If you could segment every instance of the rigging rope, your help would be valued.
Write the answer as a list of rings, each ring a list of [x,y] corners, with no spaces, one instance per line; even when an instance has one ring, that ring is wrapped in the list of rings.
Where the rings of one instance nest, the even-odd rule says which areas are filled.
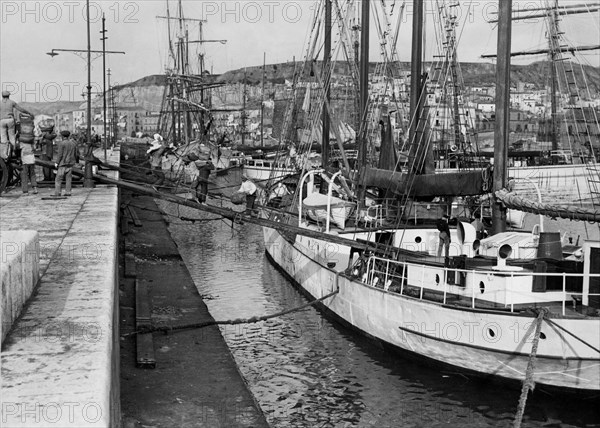
[[[273,314],[261,316],[256,316],[245,319],[241,318],[219,321],[214,320],[197,323],[193,323],[176,326],[153,326],[149,328],[144,328],[140,330],[122,335],[122,337],[133,336],[131,335],[150,333],[160,331],[167,333],[171,331],[177,331],[187,329],[203,328],[214,325],[231,325],[255,323],[278,317],[302,310],[325,300],[340,292],[338,289],[322,297],[297,307],[281,311]]]
[[[600,350],[578,336],[556,323],[547,317],[546,316],[545,321],[554,327],[558,328],[559,329],[568,334],[582,343],[600,354]]]
[[[526,376],[523,383],[517,411],[513,425],[514,428],[520,428],[525,409],[529,389],[533,391],[535,384],[533,378],[535,367],[535,361],[541,332],[541,328],[544,318],[548,312],[548,308],[541,308],[536,319],[535,332],[533,339],[531,352],[530,353],[526,372]]]

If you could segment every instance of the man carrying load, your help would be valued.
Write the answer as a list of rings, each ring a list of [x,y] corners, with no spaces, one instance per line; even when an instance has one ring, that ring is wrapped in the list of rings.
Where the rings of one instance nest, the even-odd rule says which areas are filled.
[[[11,153],[16,147],[15,113],[15,110],[33,117],[34,115],[27,110],[21,107],[15,102],[10,99],[10,92],[6,91],[2,91],[2,99],[0,103],[0,158],[7,160]]]

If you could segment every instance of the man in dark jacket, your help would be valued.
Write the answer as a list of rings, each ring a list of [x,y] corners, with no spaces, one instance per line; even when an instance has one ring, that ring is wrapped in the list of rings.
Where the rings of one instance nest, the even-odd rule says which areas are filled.
[[[439,231],[439,243],[437,253],[438,258],[441,256],[442,248],[444,248],[445,257],[449,257],[449,247],[451,242],[449,226],[448,224],[449,218],[448,214],[444,214],[441,219],[437,220],[437,228]]]
[[[215,168],[210,158],[204,165],[198,167],[199,174],[195,181],[192,184],[192,188],[194,188],[196,197],[199,203],[205,203],[206,201],[208,190],[208,178],[211,171],[215,169]]]
[[[57,159],[55,165],[57,168],[57,174],[55,180],[55,192],[54,196],[60,196],[63,177],[67,178],[66,179],[65,196],[71,196],[72,168],[79,160],[79,155],[76,142],[70,138],[70,131],[61,131],[62,140],[58,144],[58,148]]]
[[[51,161],[53,156],[54,148],[54,141],[58,135],[54,131],[54,126],[50,130],[43,132],[41,140],[41,144],[45,152],[46,153],[42,155],[42,159],[46,161]],[[44,178],[47,180],[51,180],[55,178],[51,168],[43,168]]]

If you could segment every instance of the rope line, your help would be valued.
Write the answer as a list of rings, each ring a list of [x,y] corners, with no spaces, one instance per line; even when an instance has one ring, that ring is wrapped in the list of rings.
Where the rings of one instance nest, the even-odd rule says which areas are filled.
[[[522,389],[517,410],[517,411],[513,425],[514,428],[520,428],[525,409],[527,399],[529,391],[534,389],[535,383],[533,379],[535,367],[535,363],[538,346],[541,333],[541,327],[548,310],[547,308],[541,308],[537,316],[535,328],[535,332],[527,366],[525,379],[523,381]]]
[[[176,326],[154,326],[147,328],[143,328],[137,331],[122,335],[122,337],[133,336],[131,335],[150,333],[161,331],[167,333],[173,331],[177,331],[187,329],[191,329],[202,328],[214,325],[234,325],[255,323],[282,316],[305,309],[329,298],[340,292],[338,289],[322,297],[297,307],[281,311],[273,314],[261,316],[256,316],[245,319],[241,318],[219,321],[208,321],[197,323],[193,323]]]
[[[137,209],[137,210],[151,212],[155,213],[169,217],[176,218],[183,221],[195,223],[196,222],[206,222],[220,220],[224,217],[221,216],[213,218],[191,218],[179,215],[176,215],[168,213],[159,209],[153,209],[139,206],[128,203],[127,206]]]

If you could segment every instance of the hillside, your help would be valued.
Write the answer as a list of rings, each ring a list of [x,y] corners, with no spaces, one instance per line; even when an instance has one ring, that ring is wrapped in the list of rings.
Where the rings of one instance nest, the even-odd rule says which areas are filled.
[[[121,107],[141,107],[146,110],[156,112],[160,111],[167,79],[165,75],[150,75],[132,82],[115,87],[115,102]],[[548,83],[549,67],[547,62],[542,61],[526,65],[512,65],[511,70],[511,82],[515,87],[518,81],[533,84],[536,89],[543,89]],[[263,73],[262,66],[254,66],[229,71],[220,75],[205,75],[207,83],[220,83],[224,85],[234,85],[246,82],[249,86],[260,87]],[[466,63],[462,62],[460,68],[466,86],[494,85],[495,81],[495,64],[489,63]],[[265,69],[265,80],[272,85],[284,85],[286,81],[292,81],[296,66],[301,67],[302,63],[287,62],[278,64],[268,64]],[[49,114],[81,108],[85,108],[85,104],[80,102],[61,102],[52,103],[22,103],[25,107],[37,114]],[[600,94],[600,68],[589,66],[584,66],[587,78],[583,78],[579,67],[575,68],[575,74],[577,82],[580,88],[585,88],[584,81],[587,81],[591,94]],[[341,76],[350,74],[349,67],[343,63],[338,63],[335,67],[335,75]],[[410,63],[402,62],[397,65],[401,73],[406,76],[410,71]],[[94,108],[102,107],[102,98],[98,97],[93,100]],[[370,72],[375,72],[376,63],[370,63]],[[308,78],[311,70],[307,67],[303,74]],[[315,67],[320,68],[320,62],[316,62]],[[426,64],[425,68],[431,67],[431,64]],[[240,92],[234,86],[232,90]],[[249,104],[254,100],[250,97]],[[564,83],[559,86],[564,87]]]
[[[537,89],[543,89],[545,85],[549,85],[549,61],[542,61],[524,65],[511,65],[511,82],[515,87],[518,82],[533,83]],[[495,83],[496,67],[494,63],[474,63],[460,62],[460,68],[466,86],[490,85]],[[242,83],[245,75],[247,84],[260,84],[262,77],[262,65],[229,71],[215,78],[217,82],[226,83]],[[293,78],[294,68],[294,62],[267,65],[265,69],[265,79],[273,84],[282,83]],[[585,65],[583,69],[585,70],[587,83],[592,94],[600,92],[600,68]],[[350,75],[350,70],[346,64],[338,63],[335,69],[336,75]],[[574,66],[578,87],[585,88],[585,82],[582,76],[580,66]],[[397,66],[400,72],[410,73],[410,62],[400,62]],[[377,63],[370,63],[370,73],[374,72]],[[424,68],[432,67],[432,63],[425,63]],[[316,61],[317,67],[320,67],[321,61]],[[306,70],[304,74],[308,75],[311,70]]]
[[[152,111],[159,111],[164,93],[164,86],[167,80],[165,75],[151,75],[130,83],[117,87],[117,103],[121,105],[137,105]],[[253,66],[228,71],[220,75],[205,75],[206,83],[219,83],[226,85],[246,84],[255,87],[260,87],[263,74],[262,66]],[[537,62],[527,65],[516,65],[512,66],[511,82],[515,87],[519,81],[533,84],[538,89],[543,89],[548,82],[548,62]],[[459,63],[466,86],[493,85],[495,81],[495,64],[489,63]],[[266,83],[273,85],[284,85],[286,81],[292,81],[296,66],[301,67],[301,63],[287,62],[267,65],[264,72]],[[600,69],[585,65],[586,77],[591,93],[596,94],[600,92]],[[350,74],[349,67],[343,63],[338,63],[335,67],[335,75],[340,76],[346,76]],[[406,75],[410,70],[410,63],[403,62],[398,65],[400,72]],[[579,68],[575,73],[579,86],[584,88],[584,81]],[[370,63],[370,72],[375,72],[376,63]],[[307,67],[303,74],[308,78],[311,70]],[[250,96],[248,102],[250,106],[256,100]],[[316,62],[315,68],[320,67],[320,62]],[[426,64],[424,68],[431,67],[431,64]],[[240,92],[240,89],[232,88]]]
[[[38,102],[40,103],[23,102],[18,104],[28,110],[35,115],[52,115],[56,113],[72,111],[79,108],[81,104],[80,100],[76,102],[70,101],[59,101],[55,102]]]

